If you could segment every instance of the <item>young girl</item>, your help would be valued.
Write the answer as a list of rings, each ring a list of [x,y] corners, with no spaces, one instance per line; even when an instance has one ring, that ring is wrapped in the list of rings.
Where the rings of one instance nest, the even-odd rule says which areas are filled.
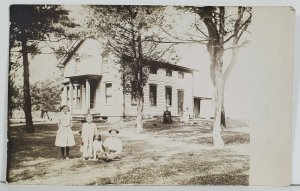
[[[75,145],[75,142],[74,135],[71,129],[72,123],[72,118],[69,112],[69,108],[67,105],[63,105],[61,108],[61,113],[58,120],[58,129],[55,142],[55,145],[61,147],[61,152],[63,160],[64,159],[69,159],[69,151],[70,147]],[[65,155],[65,149],[66,151],[66,158]]]
[[[97,126],[93,123],[92,122],[92,116],[93,115],[89,114],[86,116],[86,120],[87,122],[83,124],[82,128],[82,132],[81,137],[82,135],[83,149],[83,156],[85,160],[92,159],[93,157],[93,142],[97,133]]]

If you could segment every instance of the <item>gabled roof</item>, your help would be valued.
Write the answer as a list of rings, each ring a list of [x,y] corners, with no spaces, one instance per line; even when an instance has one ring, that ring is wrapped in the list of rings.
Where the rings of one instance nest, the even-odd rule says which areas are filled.
[[[154,66],[155,67],[169,69],[177,71],[181,71],[191,73],[194,71],[199,71],[199,70],[186,67],[174,64],[173,64],[166,62],[159,61],[146,59],[142,59],[143,64],[150,66]],[[123,55],[123,59],[127,61],[132,61],[133,59],[132,57],[125,55]]]
[[[66,64],[70,61],[72,57],[76,52],[85,40],[84,38],[83,40],[79,40],[74,43],[68,52],[67,55],[65,55],[57,65],[57,67],[61,68],[65,67]]]
[[[191,73],[194,71],[199,71],[196,69],[194,69],[178,65],[160,61],[151,60],[147,59],[142,59],[143,63],[149,66],[154,66],[160,68],[164,68],[171,69],[177,71],[181,71]],[[72,57],[80,47],[86,39],[82,39],[84,40],[79,40],[73,44],[73,45],[68,52],[66,56],[64,56],[58,64],[57,67],[63,68],[71,59]],[[132,59],[132,57],[125,55],[123,55],[123,59],[129,61],[133,60]]]

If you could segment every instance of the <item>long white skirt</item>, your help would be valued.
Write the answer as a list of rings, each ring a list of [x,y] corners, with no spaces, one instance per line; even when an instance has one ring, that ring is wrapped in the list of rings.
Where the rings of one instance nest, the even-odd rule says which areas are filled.
[[[59,127],[58,131],[57,132],[55,143],[55,145],[61,147],[74,146],[75,144],[74,134],[73,133],[70,126],[66,126],[68,127]]]

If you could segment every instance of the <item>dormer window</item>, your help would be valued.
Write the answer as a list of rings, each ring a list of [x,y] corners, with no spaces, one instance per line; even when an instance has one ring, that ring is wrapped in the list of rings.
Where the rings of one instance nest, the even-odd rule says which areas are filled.
[[[184,72],[180,71],[178,71],[178,78],[183,79],[184,77]]]
[[[172,76],[172,70],[168,69],[166,69],[166,76]]]
[[[108,55],[106,54],[102,54],[102,72],[110,72],[111,71],[110,68],[110,64],[108,64]]]
[[[107,53],[103,53],[102,56],[102,62],[103,64],[107,64],[108,62],[108,54]]]

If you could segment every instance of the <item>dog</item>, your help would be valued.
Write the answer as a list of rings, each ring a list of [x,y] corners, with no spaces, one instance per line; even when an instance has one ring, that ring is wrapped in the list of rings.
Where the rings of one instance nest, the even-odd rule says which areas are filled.
[[[97,160],[97,156],[98,158],[100,157],[96,154],[100,153],[102,156],[104,153],[104,149],[102,140],[102,136],[100,135],[96,135],[96,136],[93,142],[93,160]]]

